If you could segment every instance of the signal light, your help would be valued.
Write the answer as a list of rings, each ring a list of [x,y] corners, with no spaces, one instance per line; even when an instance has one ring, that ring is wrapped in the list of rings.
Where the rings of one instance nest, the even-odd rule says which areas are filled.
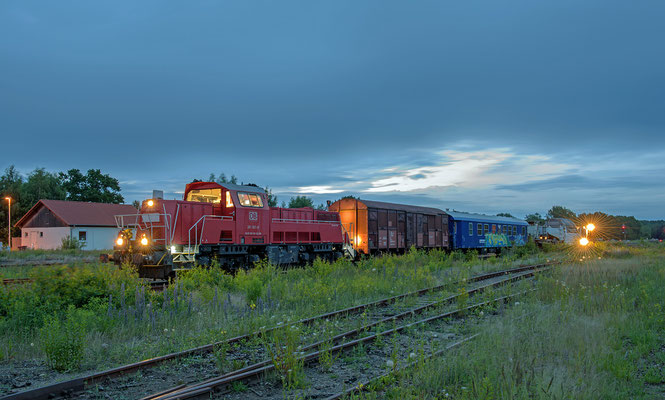
[[[142,244],[140,245],[147,246],[149,242],[147,238],[147,237],[144,236],[144,238],[143,236],[140,242]]]
[[[587,246],[589,244],[589,240],[586,238],[584,237],[579,240],[580,245],[585,246]]]
[[[148,207],[152,207],[154,205],[154,201],[151,199],[147,201],[147,203]]]
[[[118,237],[116,241],[116,243],[118,246],[122,246],[124,243],[124,239],[122,237]]]

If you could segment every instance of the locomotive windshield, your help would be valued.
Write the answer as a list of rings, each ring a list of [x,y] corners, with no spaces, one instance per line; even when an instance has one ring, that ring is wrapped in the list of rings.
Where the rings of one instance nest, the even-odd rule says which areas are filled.
[[[238,193],[238,197],[241,205],[247,207],[253,207],[262,208],[263,204],[261,196],[257,194],[251,193]]]
[[[221,189],[200,189],[198,190],[192,190],[188,193],[187,197],[187,201],[191,201],[220,204],[222,196],[221,193]]]

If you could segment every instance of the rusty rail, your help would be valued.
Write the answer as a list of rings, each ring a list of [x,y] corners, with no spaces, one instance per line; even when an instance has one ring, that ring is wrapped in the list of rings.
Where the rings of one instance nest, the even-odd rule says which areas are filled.
[[[72,393],[84,390],[88,386],[101,381],[159,365],[165,362],[198,354],[211,352],[217,346],[225,342],[230,344],[237,343],[255,336],[293,325],[302,324],[309,324],[315,321],[344,314],[359,312],[368,308],[388,304],[412,296],[416,296],[448,287],[456,284],[482,281],[496,277],[535,269],[553,265],[558,262],[548,262],[531,265],[522,265],[515,268],[487,273],[471,277],[467,280],[448,283],[419,290],[368,303],[314,316],[278,326],[274,326],[260,332],[253,332],[231,338],[225,341],[221,341],[178,352],[157,357],[95,373],[71,380],[30,390],[3,396],[0,400],[10,400],[49,399],[64,392]]]

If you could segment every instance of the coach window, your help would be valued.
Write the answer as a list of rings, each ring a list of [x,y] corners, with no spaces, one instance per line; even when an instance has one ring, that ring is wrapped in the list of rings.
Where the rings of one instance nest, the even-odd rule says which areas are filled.
[[[526,231],[526,227],[523,226],[522,229],[522,235],[525,235]]]
[[[472,236],[473,236],[473,223],[469,223],[468,226],[469,224],[469,235]]]
[[[505,234],[507,233],[507,227],[508,226],[504,225],[502,227],[502,233]]]
[[[482,224],[478,223],[477,226],[477,235],[481,236],[483,233],[483,231]]]
[[[517,235],[517,226],[513,226],[513,235]]]
[[[251,193],[238,193],[239,200],[241,205],[246,207],[250,207],[263,208],[263,202],[261,196],[257,194]]]
[[[489,226],[488,224],[484,224],[484,234],[488,234],[489,232]]]

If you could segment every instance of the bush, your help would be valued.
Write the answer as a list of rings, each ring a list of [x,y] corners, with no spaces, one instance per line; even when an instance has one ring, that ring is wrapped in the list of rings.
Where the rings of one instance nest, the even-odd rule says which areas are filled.
[[[84,349],[84,330],[77,320],[75,308],[70,307],[64,321],[52,316],[45,318],[44,326],[40,329],[39,334],[42,348],[46,356],[48,365],[53,369],[60,372],[69,371],[79,368],[83,359]]]
[[[61,249],[64,250],[78,250],[82,249],[83,245],[80,241],[68,235],[68,236],[62,238],[61,245]]]

